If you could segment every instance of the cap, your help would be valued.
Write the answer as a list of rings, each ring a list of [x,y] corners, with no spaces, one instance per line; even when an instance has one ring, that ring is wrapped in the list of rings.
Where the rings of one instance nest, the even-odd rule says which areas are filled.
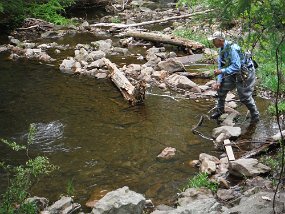
[[[208,40],[221,39],[225,39],[225,34],[224,33],[220,31],[215,31],[217,32],[213,33],[214,34],[210,36],[209,35]]]

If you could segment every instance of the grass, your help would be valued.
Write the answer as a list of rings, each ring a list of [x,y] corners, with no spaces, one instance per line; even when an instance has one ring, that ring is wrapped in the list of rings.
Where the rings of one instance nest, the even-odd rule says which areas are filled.
[[[200,172],[192,178],[188,180],[187,185],[186,183],[185,187],[181,190],[184,191],[188,188],[199,188],[204,187],[211,190],[213,192],[217,192],[218,188],[218,183],[210,180],[207,173],[204,173]]]
[[[184,28],[186,29],[176,30],[174,30],[173,33],[176,36],[199,42],[203,44],[207,47],[211,48],[213,47],[212,43],[208,41],[207,36],[203,34],[195,32],[193,32],[193,30]]]
[[[279,114],[281,114],[285,113],[285,101],[280,101],[278,104],[278,108]],[[274,104],[270,104],[270,106],[268,108],[268,112],[272,115],[276,115],[277,113],[275,107],[275,105]]]

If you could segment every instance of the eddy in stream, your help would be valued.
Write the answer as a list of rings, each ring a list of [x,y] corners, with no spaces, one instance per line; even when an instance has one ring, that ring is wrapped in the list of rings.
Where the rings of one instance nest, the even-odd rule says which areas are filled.
[[[218,101],[215,112],[211,116],[212,119],[217,119],[224,113],[225,103],[225,99],[228,92],[236,88],[241,102],[247,107],[250,112],[251,116],[251,123],[255,123],[259,121],[259,113],[252,95],[254,89],[255,79],[255,68],[253,60],[251,58],[250,54],[243,53],[238,45],[226,40],[225,38],[225,34],[219,31],[208,38],[208,40],[212,41],[215,47],[219,49],[218,65],[218,69],[214,71],[214,75],[217,76],[217,82],[213,85],[213,89],[217,90],[218,96]]]

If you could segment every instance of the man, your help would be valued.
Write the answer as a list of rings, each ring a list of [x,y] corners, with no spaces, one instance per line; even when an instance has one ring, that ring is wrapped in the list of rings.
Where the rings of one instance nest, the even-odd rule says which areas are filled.
[[[225,99],[228,92],[236,88],[241,102],[247,107],[250,112],[251,116],[251,123],[255,123],[259,121],[259,113],[252,95],[254,89],[255,77],[255,69],[251,58],[242,53],[241,49],[238,45],[226,40],[224,33],[218,31],[208,38],[208,40],[212,41],[215,47],[219,49],[218,65],[218,69],[214,71],[214,75],[217,76],[217,82],[213,85],[213,89],[217,90],[218,94],[218,101],[215,112],[211,116],[212,119],[217,119],[224,113],[225,103]]]

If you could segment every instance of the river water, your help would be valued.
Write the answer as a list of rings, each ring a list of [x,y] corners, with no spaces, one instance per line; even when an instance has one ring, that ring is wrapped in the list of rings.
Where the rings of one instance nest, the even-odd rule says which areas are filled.
[[[174,92],[166,93],[154,88],[148,89],[144,105],[131,106],[123,99],[120,93],[109,79],[99,80],[81,76],[73,76],[61,73],[57,66],[46,65],[26,60],[13,61],[7,60],[8,54],[0,54],[0,137],[21,143],[25,143],[29,125],[33,122],[36,126],[36,140],[30,148],[30,156],[43,155],[49,157],[51,162],[61,168],[45,178],[33,186],[32,194],[49,198],[50,201],[54,201],[67,191],[68,183],[72,182],[74,189],[75,201],[84,204],[89,198],[98,199],[101,191],[110,191],[127,185],[133,190],[143,194],[157,204],[162,203],[171,204],[179,191],[188,179],[199,171],[189,165],[189,160],[198,159],[199,153],[206,152],[217,156],[222,153],[215,150],[212,142],[191,133],[191,129],[199,120],[199,116],[206,113],[215,105],[214,100],[190,100],[180,99]],[[248,122],[242,123],[243,138],[266,139],[276,128],[276,124],[267,116],[266,109],[270,102],[257,97],[257,104],[263,116],[261,121],[255,129],[248,127]],[[10,151],[6,146],[0,144],[0,160],[15,164],[22,164],[27,160],[25,154]],[[166,147],[173,147],[177,149],[177,153],[174,159],[166,161],[159,160],[155,157]],[[206,120],[199,129],[208,136],[217,125],[215,121]],[[0,170],[0,193],[3,193],[7,185],[7,176]],[[72,40],[75,44],[81,42],[75,38],[88,41],[94,39],[85,35],[72,38],[66,37],[62,44]],[[121,62],[122,64],[135,60],[130,57]],[[241,111],[245,116],[245,108],[241,107]]]

